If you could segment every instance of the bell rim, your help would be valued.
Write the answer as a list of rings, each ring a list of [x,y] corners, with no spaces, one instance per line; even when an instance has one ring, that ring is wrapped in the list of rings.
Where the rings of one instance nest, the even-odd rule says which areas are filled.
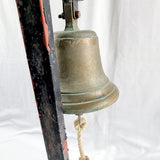
[[[119,96],[119,92],[118,88],[114,85],[114,90],[113,88],[112,93],[109,93],[111,94],[104,97],[106,98],[99,98],[99,101],[93,101],[89,103],[73,103],[71,104],[73,105],[69,105],[72,103],[62,103],[64,104],[62,106],[64,114],[74,114],[78,115],[81,114],[88,113],[96,111],[101,110],[112,105],[112,104],[116,102]]]

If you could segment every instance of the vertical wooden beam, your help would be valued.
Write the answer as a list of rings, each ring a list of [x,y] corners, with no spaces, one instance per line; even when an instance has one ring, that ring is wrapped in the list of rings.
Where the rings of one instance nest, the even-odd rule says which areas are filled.
[[[68,151],[65,130],[64,122],[60,92],[58,75],[57,68],[57,64],[55,52],[54,43],[52,24],[49,0],[16,0],[22,30],[27,57],[30,71],[33,83],[34,92],[38,110],[44,138],[47,152],[48,156],[48,160],[68,160]]]

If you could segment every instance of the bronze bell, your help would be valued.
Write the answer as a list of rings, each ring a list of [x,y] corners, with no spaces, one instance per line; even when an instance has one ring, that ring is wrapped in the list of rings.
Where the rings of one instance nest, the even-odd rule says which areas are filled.
[[[80,114],[96,111],[104,108],[114,103],[118,98],[119,93],[117,87],[106,77],[102,68],[100,57],[98,41],[98,37],[94,31],[86,30],[82,30],[74,29],[74,26],[70,27],[71,26],[67,27],[67,20],[66,23],[66,31],[56,32],[55,35],[55,46],[58,64],[60,84],[62,101],[63,105],[63,109],[64,113],[69,114],[73,114],[82,115]]]

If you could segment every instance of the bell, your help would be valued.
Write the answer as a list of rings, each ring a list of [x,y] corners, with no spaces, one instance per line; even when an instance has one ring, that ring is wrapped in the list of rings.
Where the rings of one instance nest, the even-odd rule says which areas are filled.
[[[117,88],[105,75],[102,67],[99,50],[98,37],[94,31],[86,30],[71,30],[67,29],[64,31],[54,33],[55,39],[55,47],[58,64],[59,75],[60,83],[61,94],[63,106],[63,112],[67,114],[74,114],[79,115],[90,112],[97,111],[113,104],[118,98],[119,93]]]

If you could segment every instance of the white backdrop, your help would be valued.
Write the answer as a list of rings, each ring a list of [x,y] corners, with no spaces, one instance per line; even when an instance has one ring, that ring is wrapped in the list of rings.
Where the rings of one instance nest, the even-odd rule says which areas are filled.
[[[80,3],[81,17],[79,21],[79,27],[82,29],[90,29],[96,31],[99,37],[100,48],[103,67],[106,74],[118,87],[120,91],[120,96],[118,102],[107,109],[97,112],[84,115],[88,122],[83,135],[84,147],[87,155],[93,160],[160,160],[160,95],[159,91],[160,85],[160,7],[160,0],[85,0]],[[14,0],[1,0],[0,3],[0,94],[0,160],[47,160],[46,154],[39,121],[36,107],[23,43],[16,6]],[[65,115],[65,122],[67,130],[70,160],[76,160],[79,156],[76,139],[76,132],[73,126],[73,122],[77,116],[71,116]],[[56,16],[62,12],[61,1],[51,0],[51,5],[54,31],[65,29],[63,20],[58,19]]]

